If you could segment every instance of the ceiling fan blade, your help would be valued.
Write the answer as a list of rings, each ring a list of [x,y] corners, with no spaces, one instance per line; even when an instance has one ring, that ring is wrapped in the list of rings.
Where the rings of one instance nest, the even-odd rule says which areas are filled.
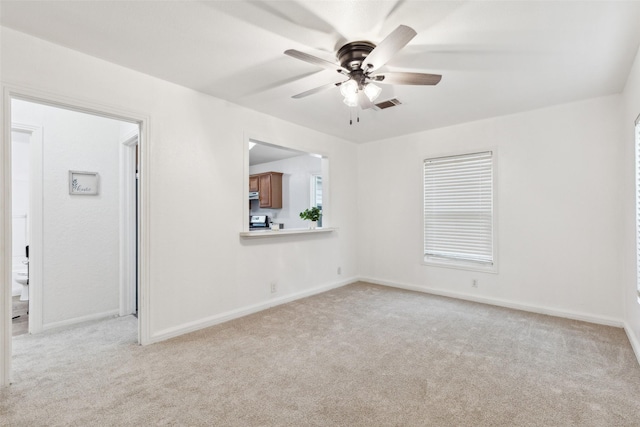
[[[389,60],[411,40],[417,35],[416,31],[409,27],[404,25],[400,25],[393,31],[381,42],[374,48],[364,61],[365,67],[365,72],[377,69],[384,65]]]
[[[332,88],[335,87],[339,87],[342,83],[343,82],[340,82],[336,83],[331,83],[314,88],[298,94],[293,96],[292,97],[292,98],[297,99],[303,98]]]
[[[379,83],[386,84],[411,85],[435,85],[439,83],[442,77],[441,75],[424,73],[402,72],[390,72],[388,73],[382,73],[370,76],[371,80]]]
[[[348,71],[339,65],[315,56],[294,49],[290,49],[283,52],[287,55],[300,60],[325,68],[330,70],[348,74]]]

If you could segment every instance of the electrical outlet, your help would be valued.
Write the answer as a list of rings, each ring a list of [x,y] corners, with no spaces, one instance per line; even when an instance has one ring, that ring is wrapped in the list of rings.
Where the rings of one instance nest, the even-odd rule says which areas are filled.
[[[472,283],[472,287],[474,288],[478,288],[478,281],[477,279],[473,279]]]
[[[341,267],[338,267],[337,270],[337,274],[340,275],[341,275]]]
[[[271,294],[272,293],[276,293],[277,291],[277,283],[275,282],[271,282],[270,287]]]

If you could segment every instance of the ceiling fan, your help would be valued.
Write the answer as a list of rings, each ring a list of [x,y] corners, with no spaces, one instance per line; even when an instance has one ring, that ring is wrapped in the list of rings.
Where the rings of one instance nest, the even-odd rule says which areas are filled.
[[[348,79],[342,82],[327,84],[295,95],[291,98],[299,99],[335,87],[339,87],[345,104],[351,107],[359,106],[363,109],[368,109],[374,106],[373,102],[380,94],[381,88],[372,83],[408,85],[435,85],[439,83],[442,75],[410,72],[375,72],[383,66],[412,39],[418,34],[413,29],[401,24],[377,45],[367,41],[358,41],[347,43],[337,51],[336,56],[339,63],[334,63],[300,51],[292,49],[286,50],[285,54],[297,59],[343,74]]]

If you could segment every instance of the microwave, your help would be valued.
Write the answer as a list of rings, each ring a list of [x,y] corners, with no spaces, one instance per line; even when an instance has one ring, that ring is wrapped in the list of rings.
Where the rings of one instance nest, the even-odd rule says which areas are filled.
[[[259,192],[249,192],[249,200],[259,200]]]

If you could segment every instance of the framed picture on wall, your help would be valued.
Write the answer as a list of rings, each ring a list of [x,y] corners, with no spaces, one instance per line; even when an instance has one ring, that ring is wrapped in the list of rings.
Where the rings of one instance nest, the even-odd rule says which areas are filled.
[[[97,172],[71,171],[70,169],[69,174],[69,194],[74,195],[97,195],[99,190],[99,176]]]

